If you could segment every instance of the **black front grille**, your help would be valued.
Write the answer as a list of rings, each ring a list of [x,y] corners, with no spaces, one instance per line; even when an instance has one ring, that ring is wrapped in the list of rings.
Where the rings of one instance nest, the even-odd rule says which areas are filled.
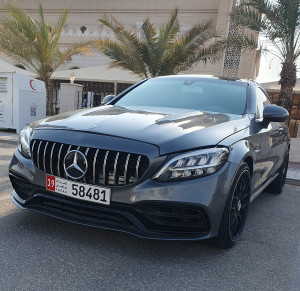
[[[132,153],[114,151],[110,150],[84,147],[73,145],[41,140],[31,140],[31,150],[33,162],[37,168],[46,173],[63,178],[69,179],[68,178],[64,171],[64,167],[63,163],[66,155],[69,151],[78,150],[86,156],[88,163],[88,167],[87,172],[84,177],[77,181],[90,184],[99,185],[114,185],[116,186],[129,185],[139,180],[144,174],[148,168],[149,164],[149,159],[145,156]]]

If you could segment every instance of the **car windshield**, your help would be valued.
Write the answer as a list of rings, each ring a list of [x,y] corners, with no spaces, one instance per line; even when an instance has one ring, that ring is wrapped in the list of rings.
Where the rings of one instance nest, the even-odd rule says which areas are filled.
[[[113,104],[124,107],[136,106],[159,107],[177,108],[233,114],[241,115],[245,113],[246,103],[246,83],[241,82],[216,79],[207,80],[209,79],[178,77],[172,78],[158,78],[148,80],[131,91],[122,97],[122,98]]]

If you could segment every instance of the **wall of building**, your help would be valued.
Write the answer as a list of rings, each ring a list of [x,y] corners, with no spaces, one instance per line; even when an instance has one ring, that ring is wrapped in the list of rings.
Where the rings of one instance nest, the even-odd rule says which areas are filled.
[[[164,23],[168,18],[172,10],[176,7],[180,8],[179,16],[181,27],[181,31],[183,32],[204,21],[210,19],[214,19],[214,25],[220,36],[227,36],[229,25],[229,19],[228,15],[231,8],[233,0],[184,0],[173,0],[165,1],[153,0],[149,1],[145,0],[88,0],[84,1],[76,0],[69,1],[55,0],[50,1],[40,0],[20,0],[12,2],[25,9],[35,18],[37,15],[39,5],[41,2],[47,20],[51,23],[55,23],[59,14],[66,9],[70,9],[70,13],[59,44],[62,48],[67,47],[70,43],[83,40],[93,40],[102,37],[113,37],[110,31],[101,24],[98,20],[100,16],[104,14],[113,16],[120,20],[127,28],[138,31],[143,21],[148,17],[157,25]],[[59,69],[65,70],[75,66],[81,68],[108,64],[109,59],[101,54],[95,53],[94,57],[87,57],[77,56],[73,57],[72,62],[65,65]],[[193,68],[189,73],[197,73],[217,75],[222,75],[224,58],[222,58],[214,63],[205,64],[200,64]],[[241,77],[248,78],[254,78],[253,62],[255,58],[255,53],[251,52],[243,56],[240,69]],[[9,1],[0,1],[0,16],[8,14],[6,3]],[[86,30],[82,31],[84,26]]]

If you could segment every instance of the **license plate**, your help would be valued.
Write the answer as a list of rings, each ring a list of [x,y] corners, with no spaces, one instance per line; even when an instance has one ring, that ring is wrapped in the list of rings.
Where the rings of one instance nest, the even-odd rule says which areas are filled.
[[[46,180],[46,189],[54,192],[85,201],[95,202],[101,204],[109,205],[111,196],[111,189],[107,188],[103,188],[91,185],[76,182],[64,179],[49,175],[47,175]]]

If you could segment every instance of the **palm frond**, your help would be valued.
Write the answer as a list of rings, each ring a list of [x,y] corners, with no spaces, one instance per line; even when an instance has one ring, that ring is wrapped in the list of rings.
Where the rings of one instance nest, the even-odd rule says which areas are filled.
[[[131,71],[139,76],[148,77],[177,73],[181,68],[190,67],[194,64],[192,60],[199,50],[216,35],[213,29],[212,21],[208,21],[197,26],[181,36],[180,33],[180,27],[178,17],[178,9],[176,8],[171,14],[167,22],[156,29],[149,18],[144,21],[139,33],[128,30],[120,23],[116,19],[103,16],[99,21],[113,32],[116,38],[115,42],[102,39],[98,40],[95,47],[107,56],[112,60],[110,64],[111,67],[119,67]],[[212,49],[208,52],[212,55]]]
[[[167,67],[171,65],[175,68],[175,72],[189,69],[191,66],[196,64],[200,61],[207,61],[203,58],[197,58],[195,57],[201,53],[206,53],[208,52],[205,48],[208,42],[212,40],[216,35],[215,31],[211,29],[212,27],[212,20],[209,20],[199,25],[194,27],[176,41],[174,45],[172,50],[170,50],[170,55],[166,64],[162,67]],[[214,56],[218,55],[215,52]]]
[[[140,61],[140,59],[135,57],[138,52],[133,53],[131,47],[121,45],[117,42],[108,40],[100,40],[97,42],[97,46],[100,50],[100,51],[113,60],[110,64],[110,67],[118,67],[124,69],[128,69],[128,70],[136,72],[137,75],[142,76],[146,78],[148,77],[148,73],[144,63]]]
[[[26,11],[12,4],[9,4],[8,6],[10,13],[11,17],[10,18],[15,25],[15,29],[19,31],[19,33],[22,33],[28,40],[33,41],[37,32],[36,29],[35,21],[26,13]]]
[[[159,67],[159,62],[157,56],[158,55],[157,48],[157,31],[154,26],[153,23],[151,23],[149,18],[144,21],[144,22],[141,28],[141,37],[144,41],[141,42],[141,52],[143,60],[147,66],[149,71],[151,75],[156,75],[156,73]]]
[[[274,1],[268,0],[247,0],[242,3],[232,11],[231,16],[236,24],[239,26],[248,28],[259,33],[271,42],[272,44],[277,50],[279,54],[275,54],[282,60],[288,60],[288,62],[295,61],[295,57],[294,53],[297,49],[299,41],[300,23],[300,0],[278,0]]]
[[[173,42],[179,32],[180,26],[179,27],[178,14],[178,8],[175,8],[166,24],[161,26],[159,30],[159,34],[157,42],[158,48],[162,49],[163,50],[166,46],[168,44]]]
[[[26,11],[15,5],[9,4],[8,8],[10,12],[10,17],[0,17],[0,51],[16,61],[36,73],[41,80],[48,82],[51,75],[57,67],[70,60],[73,55],[86,53],[91,55],[91,50],[87,46],[92,42],[81,42],[73,44],[63,52],[58,48],[59,40],[63,29],[66,22],[69,11],[65,11],[58,20],[55,26],[51,29],[50,25],[45,21],[42,6],[39,6],[39,11],[38,18],[34,19],[28,15]]]
[[[119,21],[112,17],[108,18],[105,14],[103,17],[99,19],[100,22],[112,30],[113,34],[114,34],[119,45],[126,51],[131,51],[132,58],[130,59],[141,62],[143,58],[143,54],[145,53],[142,43],[136,34],[132,31],[125,28]],[[113,46],[114,42],[109,42],[109,46],[105,40],[100,40],[95,42],[95,47],[104,53],[108,51],[108,48]],[[142,72],[144,69],[142,65],[141,64],[140,69]],[[106,46],[105,48],[104,50],[104,46]]]
[[[160,27],[156,45],[157,45],[157,52],[159,56],[163,56],[164,53],[175,41],[180,29],[178,17],[178,8],[174,8],[176,9],[172,12],[168,22]]]

